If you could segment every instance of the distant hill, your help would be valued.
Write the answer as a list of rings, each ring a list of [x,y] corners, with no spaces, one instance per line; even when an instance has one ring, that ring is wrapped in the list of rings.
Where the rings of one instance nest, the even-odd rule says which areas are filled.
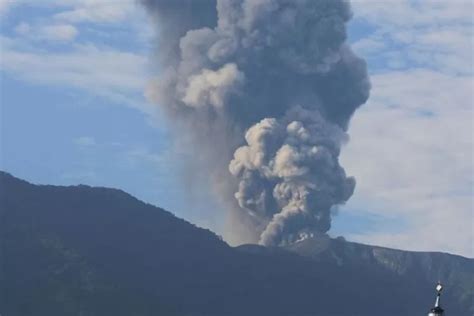
[[[34,185],[0,171],[0,315],[5,316],[121,316],[141,315],[232,316],[318,316],[425,315],[434,300],[434,284],[439,278],[447,284],[443,304],[449,315],[474,315],[474,260],[442,253],[416,253],[370,246],[320,236],[297,243],[285,248],[267,248],[255,245],[230,247],[211,231],[196,227],[164,210],[142,202],[120,190],[82,186],[67,187]]]
[[[346,241],[342,238],[330,239],[328,236],[304,240],[286,248],[303,256],[311,258],[317,262],[326,262],[340,266],[345,265],[370,267],[374,269],[382,268],[403,277],[417,278],[422,282],[435,283],[442,280],[450,299],[448,300],[443,297],[443,304],[447,307],[455,302],[463,306],[469,307],[469,315],[474,315],[474,260],[459,256],[437,252],[416,252],[399,250],[382,247],[365,245]]]

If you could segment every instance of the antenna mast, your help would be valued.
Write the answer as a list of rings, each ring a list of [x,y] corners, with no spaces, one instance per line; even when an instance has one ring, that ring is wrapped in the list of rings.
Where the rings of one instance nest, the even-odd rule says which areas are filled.
[[[441,292],[443,289],[443,287],[441,283],[439,281],[436,287],[437,294],[436,298],[435,305],[430,311],[428,315],[429,316],[441,316],[444,314],[444,310],[441,308],[440,303]]]

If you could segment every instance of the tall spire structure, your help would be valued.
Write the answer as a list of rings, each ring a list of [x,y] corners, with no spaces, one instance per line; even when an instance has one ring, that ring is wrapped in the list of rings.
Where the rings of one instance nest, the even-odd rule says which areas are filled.
[[[441,283],[439,281],[436,287],[437,294],[436,298],[435,305],[430,311],[428,315],[429,316],[441,316],[444,314],[444,310],[441,308],[440,303],[441,292],[443,289],[443,287]]]

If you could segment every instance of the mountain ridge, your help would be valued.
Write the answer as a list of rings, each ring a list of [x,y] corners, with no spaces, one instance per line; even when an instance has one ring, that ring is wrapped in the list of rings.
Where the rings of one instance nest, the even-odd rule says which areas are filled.
[[[303,315],[381,315],[391,315],[424,313],[432,306],[434,275],[439,273],[447,282],[446,309],[457,315],[474,314],[472,285],[467,283],[473,280],[472,259],[440,253],[417,253],[359,244],[320,236],[282,248],[269,248],[255,245],[229,246],[215,234],[178,218],[171,213],[143,202],[120,190],[79,185],[69,187],[30,184],[1,171],[0,176],[0,206],[2,246],[0,256],[2,267],[0,281],[3,285],[0,300],[0,313],[7,316],[26,315],[112,315]],[[398,297],[399,305],[393,304],[393,297]],[[429,259],[438,264],[427,265]]]

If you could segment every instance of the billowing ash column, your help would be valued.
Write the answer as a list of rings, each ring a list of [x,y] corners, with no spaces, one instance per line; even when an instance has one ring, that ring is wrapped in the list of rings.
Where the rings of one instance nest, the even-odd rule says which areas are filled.
[[[182,150],[191,150],[195,159],[189,162],[193,175],[202,172],[213,179],[218,196],[224,199],[234,218],[232,227],[244,223],[241,237],[253,233],[252,241],[265,245],[278,245],[290,243],[315,233],[325,233],[330,229],[332,209],[348,201],[354,190],[355,179],[347,175],[338,160],[342,145],[349,139],[347,132],[351,116],[368,99],[370,86],[365,61],[355,55],[347,43],[346,24],[353,15],[347,0],[141,0],[155,20],[159,46],[156,59],[160,66],[159,78],[148,89],[148,96],[164,109],[178,138],[189,143]]]
[[[430,311],[428,315],[429,316],[439,316],[443,315],[444,311],[441,307],[440,304],[440,300],[441,292],[443,288],[442,284],[439,281],[436,287],[437,294],[436,298],[435,305]]]

